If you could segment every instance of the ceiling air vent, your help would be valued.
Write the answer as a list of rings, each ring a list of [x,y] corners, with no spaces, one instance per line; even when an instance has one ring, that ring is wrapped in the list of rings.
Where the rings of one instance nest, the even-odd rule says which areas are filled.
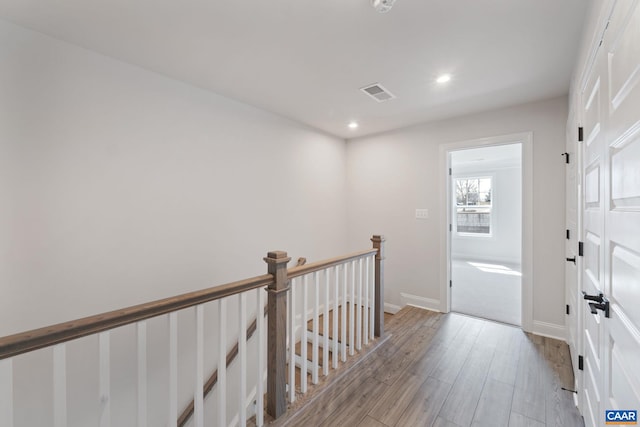
[[[376,83],[362,88],[360,90],[367,94],[378,102],[385,102],[396,97],[386,89],[379,84]]]

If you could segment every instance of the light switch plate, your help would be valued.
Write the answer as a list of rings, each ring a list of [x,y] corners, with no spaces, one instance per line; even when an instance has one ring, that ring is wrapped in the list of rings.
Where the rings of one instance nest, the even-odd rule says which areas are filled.
[[[416,209],[415,214],[415,218],[418,219],[428,219],[428,209]]]

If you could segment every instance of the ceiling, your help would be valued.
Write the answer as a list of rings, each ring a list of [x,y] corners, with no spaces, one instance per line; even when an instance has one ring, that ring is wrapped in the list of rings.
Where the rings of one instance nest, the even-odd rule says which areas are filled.
[[[375,12],[368,0],[208,0],[0,0],[0,17],[26,27],[287,117],[342,138],[350,138],[381,132],[414,124],[568,94],[571,73],[577,54],[582,25],[590,0],[397,0],[392,10],[383,14]],[[358,89],[372,83],[379,83],[395,95],[395,99],[378,104]],[[435,78],[442,73],[450,73],[453,79],[445,85],[435,84]],[[351,130],[346,126],[353,119],[359,123],[359,129]]]

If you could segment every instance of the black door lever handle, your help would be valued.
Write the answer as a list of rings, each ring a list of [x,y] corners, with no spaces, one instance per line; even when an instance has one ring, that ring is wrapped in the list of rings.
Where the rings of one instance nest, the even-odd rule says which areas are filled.
[[[601,293],[600,293],[597,295],[590,295],[588,294],[584,291],[582,291],[583,297],[583,299],[591,301],[594,301],[598,303],[603,303],[605,299],[603,294]]]
[[[604,311],[606,319],[610,317],[609,302],[607,299],[604,303],[589,303],[590,310],[592,314],[598,314],[598,310],[600,310]]]
[[[576,258],[575,256],[571,258],[567,257],[566,260],[568,262],[574,262],[572,263],[576,264]]]
[[[610,317],[610,303],[608,299],[601,293],[597,295],[590,295],[583,291],[582,292],[584,300],[595,301],[589,303],[590,311],[593,314],[598,314],[598,310],[604,311],[605,317],[608,318]]]

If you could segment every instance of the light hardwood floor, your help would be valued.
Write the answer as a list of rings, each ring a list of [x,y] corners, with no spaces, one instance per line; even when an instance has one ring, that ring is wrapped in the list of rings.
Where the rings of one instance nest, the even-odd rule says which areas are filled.
[[[550,426],[564,427],[583,426],[583,422],[574,406],[572,393],[561,388],[572,388],[573,380],[567,344],[556,340],[527,334],[515,327],[452,313],[444,315],[407,306],[387,321],[386,330],[390,337],[353,368],[346,377],[328,386],[301,408],[291,411],[272,424],[294,426],[429,426],[448,427],[485,426],[489,427]]]

